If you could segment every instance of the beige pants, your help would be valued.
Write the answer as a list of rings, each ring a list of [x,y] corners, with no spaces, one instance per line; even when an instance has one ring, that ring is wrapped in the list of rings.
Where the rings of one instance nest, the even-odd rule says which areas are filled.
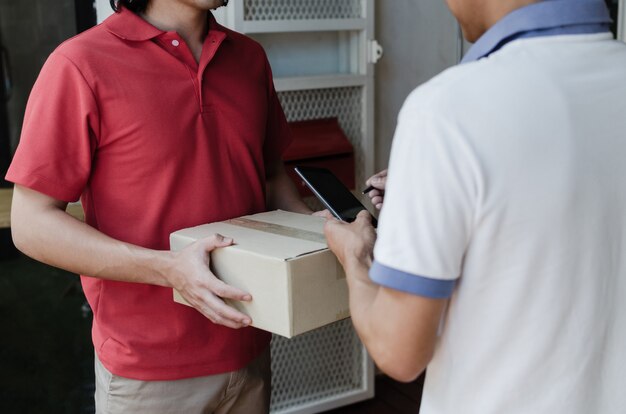
[[[269,347],[264,353],[246,367],[240,370],[224,374],[171,381],[145,381],[123,378],[110,373],[96,357],[95,364],[96,387],[95,400],[97,414],[120,414],[124,413],[139,414],[143,413],[150,414],[223,414],[227,413],[238,414],[264,414],[269,412],[270,386],[270,354]]]

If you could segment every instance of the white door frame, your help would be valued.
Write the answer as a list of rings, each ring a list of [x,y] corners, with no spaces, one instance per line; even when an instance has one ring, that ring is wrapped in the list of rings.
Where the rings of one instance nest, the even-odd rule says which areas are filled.
[[[618,19],[617,38],[626,42],[626,0],[620,0],[618,7],[618,14],[617,21]]]

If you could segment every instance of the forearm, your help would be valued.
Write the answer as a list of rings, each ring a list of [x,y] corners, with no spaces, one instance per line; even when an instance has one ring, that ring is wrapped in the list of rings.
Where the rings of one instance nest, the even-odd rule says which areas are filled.
[[[163,286],[171,286],[166,276],[172,253],[147,249],[113,239],[71,216],[56,206],[35,206],[20,202],[20,198],[18,194],[14,200],[14,206],[12,216],[12,228],[15,244],[21,251],[39,261],[76,273],[105,279],[152,284]]]
[[[116,240],[77,220],[65,212],[66,203],[29,189],[16,185],[14,192],[11,219],[14,241],[17,247],[26,254],[42,262],[73,272],[103,279],[149,284],[176,288],[190,304],[214,323],[236,329],[252,324],[250,318],[227,304],[223,300],[252,301],[251,295],[243,290],[230,286],[217,278],[209,268],[209,253],[217,248],[226,248],[234,241],[217,234],[199,240],[176,252],[151,250]]]
[[[381,370],[399,381],[412,381],[424,370],[432,357],[436,337],[437,315],[441,313],[445,302],[439,302],[431,309],[431,305],[410,305],[399,303],[403,300],[398,295],[402,294],[371,283],[367,275],[369,266],[364,264],[348,267],[350,284],[350,306],[353,323],[358,334],[373,359]],[[430,315],[424,318],[414,318],[414,315]]]
[[[378,348],[376,345],[377,340],[376,327],[373,323],[373,308],[379,288],[377,286],[367,282],[369,267],[365,263],[355,262],[345,268],[346,273],[349,286],[349,303],[352,322],[359,337],[370,353],[374,357],[373,353]]]
[[[377,365],[387,374],[400,381],[411,381],[423,371],[433,355],[439,324],[448,299],[435,299],[385,287],[372,282],[368,274],[372,264],[376,233],[371,224],[369,213],[364,211],[359,213],[355,221],[349,224],[330,219],[326,224],[325,231],[329,246],[343,266],[345,270],[350,293],[350,309],[353,323],[359,336]]]
[[[278,209],[305,214],[311,214],[312,210],[303,202],[298,192],[296,187],[282,165],[274,166],[272,170],[272,174],[268,176],[266,181],[267,189],[267,207],[271,210]]]

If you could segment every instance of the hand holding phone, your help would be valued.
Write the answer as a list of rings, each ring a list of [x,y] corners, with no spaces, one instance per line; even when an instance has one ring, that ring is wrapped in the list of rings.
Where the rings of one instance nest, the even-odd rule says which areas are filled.
[[[355,220],[358,213],[363,210],[367,210],[363,205],[352,193],[330,170],[322,168],[299,166],[295,168],[295,172],[302,178],[304,182],[328,210],[338,219],[347,222],[351,222]],[[372,217],[372,224],[375,228],[377,224],[376,219]]]

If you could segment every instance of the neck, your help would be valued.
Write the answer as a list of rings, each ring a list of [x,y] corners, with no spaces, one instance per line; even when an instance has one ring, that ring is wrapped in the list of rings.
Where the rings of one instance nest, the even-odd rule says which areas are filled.
[[[485,15],[484,24],[486,28],[485,31],[490,28],[507,15],[516,10],[529,5],[539,2],[541,0],[509,0],[507,1],[499,0],[488,2]]]
[[[192,49],[198,45],[201,47],[208,31],[208,11],[183,4],[179,2],[168,0],[151,0],[145,12],[142,17],[151,24],[161,30],[168,31],[174,31],[178,33]]]
[[[485,0],[480,2],[483,7],[473,7],[474,12],[471,18],[473,24],[468,25],[468,40],[474,42],[499,21],[507,15],[518,9],[542,1],[540,0]]]

